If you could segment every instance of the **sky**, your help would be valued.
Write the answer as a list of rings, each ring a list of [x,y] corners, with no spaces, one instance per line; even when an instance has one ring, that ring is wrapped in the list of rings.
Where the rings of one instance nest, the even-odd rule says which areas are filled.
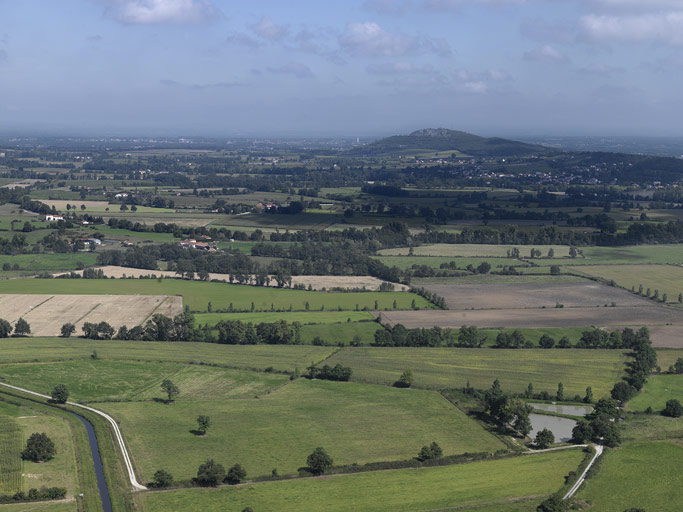
[[[445,127],[485,135],[599,135],[682,136],[683,94],[683,0],[226,0],[0,0],[0,133],[96,136],[189,136],[368,137],[407,133],[425,127]]]

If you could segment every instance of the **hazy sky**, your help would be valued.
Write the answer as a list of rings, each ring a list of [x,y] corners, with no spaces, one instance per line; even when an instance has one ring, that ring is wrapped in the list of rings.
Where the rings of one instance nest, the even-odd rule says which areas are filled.
[[[447,127],[488,135],[542,134],[683,135],[683,51],[683,0],[151,0],[0,0],[0,133],[40,130],[57,134],[277,135],[360,136],[404,133],[424,127]]]

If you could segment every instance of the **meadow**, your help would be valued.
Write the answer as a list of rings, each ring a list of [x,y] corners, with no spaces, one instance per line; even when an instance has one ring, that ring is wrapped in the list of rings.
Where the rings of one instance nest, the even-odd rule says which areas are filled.
[[[649,287],[652,294],[658,289],[660,299],[667,293],[667,303],[677,303],[679,294],[683,292],[683,267],[668,265],[609,265],[587,266],[569,267],[569,269],[580,274],[586,274],[593,277],[597,277],[609,281],[613,281],[619,286],[630,290],[634,288],[637,292],[641,284],[644,288],[644,294]]]
[[[480,510],[491,511],[528,511],[529,502],[521,506],[509,503],[515,499],[548,495],[560,488],[567,473],[576,469],[583,457],[583,453],[577,449],[560,452],[434,468],[402,470],[335,476],[319,479],[305,479],[262,483],[216,489],[186,489],[160,493],[151,493],[141,496],[146,510],[150,512],[164,512],[170,510],[182,510],[190,512],[216,512],[225,510],[225,503],[230,502],[236,512],[248,506],[260,512],[293,512],[303,510],[311,511],[342,512],[353,510],[368,512],[411,512],[417,510],[448,510],[488,505]]]
[[[348,345],[356,336],[359,337],[361,342],[366,345],[374,343],[374,336],[376,331],[384,328],[375,322],[353,322],[349,323],[312,325],[306,325],[301,328],[301,337],[302,343],[312,343],[314,338],[318,337],[330,344],[334,345],[341,343]]]
[[[622,512],[630,507],[640,507],[650,512],[669,512],[678,508],[683,499],[683,486],[681,480],[681,460],[683,460],[683,446],[680,442],[661,441],[657,442],[640,442],[628,443],[605,454],[599,470],[596,475],[587,480],[577,497],[591,503],[591,510],[603,512]]]
[[[657,351],[658,364],[664,371],[668,370],[670,366],[674,365],[678,358],[683,358],[683,349],[661,349]]]
[[[507,258],[509,250],[516,248],[519,249],[521,258],[526,258],[530,256],[530,252],[532,248],[542,251],[542,257],[546,257],[551,248],[554,252],[554,259],[569,258],[569,246],[555,245],[537,245],[533,246],[515,245],[468,244],[430,244],[428,245],[418,246],[413,248],[413,256],[465,257],[482,257],[480,258],[492,257]],[[400,256],[409,255],[409,248],[394,248],[377,251],[380,256]]]
[[[22,470],[21,451],[23,450],[21,429],[15,419],[6,415],[4,404],[0,403],[0,494],[14,494],[22,489]]]
[[[304,325],[311,324],[336,324],[344,322],[374,321],[374,317],[368,311],[352,311],[348,312],[330,311],[318,312],[320,311],[309,311],[307,312],[270,312],[248,313],[204,313],[195,315],[195,320],[196,324],[213,326],[217,324],[219,321],[234,320],[256,324],[265,322],[270,323],[284,320],[289,323],[298,322]]]
[[[267,393],[288,381],[288,376],[280,374],[246,371],[206,366],[172,363],[100,360],[90,359],[44,363],[0,364],[0,380],[48,395],[56,384],[65,384],[71,393],[70,399],[81,402],[104,400],[151,400],[155,398],[165,398],[160,386],[163,379],[171,379],[183,393],[176,399],[183,401],[200,401],[236,398],[249,398]]]
[[[329,347],[321,347],[306,345],[291,346],[259,345],[225,345],[208,343],[119,341],[113,340],[98,341],[75,338],[32,338],[0,338],[0,351],[3,357],[3,363],[21,362],[62,361],[66,359],[89,359],[95,349],[101,359],[190,363],[204,363],[234,368],[263,370],[270,367],[277,371],[293,372],[296,368],[303,369],[311,364],[322,361],[337,349]]]
[[[58,270],[71,270],[95,265],[96,261],[97,255],[89,252],[80,252],[78,253],[58,253],[9,255],[0,255],[0,267],[7,263],[12,266],[17,265],[22,270],[27,270],[36,271],[43,270],[47,271]]]
[[[392,309],[395,300],[398,309],[411,308],[413,299],[417,308],[431,308],[431,304],[418,295],[404,292],[322,292],[286,289],[279,289],[222,283],[193,281],[173,279],[41,279],[13,279],[3,283],[2,292],[6,294],[97,294],[124,295],[182,295],[184,304],[194,311],[207,312],[208,302],[212,303],[213,310],[228,309],[231,304],[237,310],[251,311],[253,302],[255,311],[268,311],[274,309],[303,311],[311,308],[317,310],[324,306],[325,310],[360,310],[366,308],[372,310],[376,300],[380,309]]]
[[[653,375],[648,378],[648,381],[640,393],[628,402],[628,409],[635,411],[645,411],[649,405],[657,413],[664,409],[666,402],[671,399],[677,399],[683,403],[683,375]]]
[[[341,364],[353,368],[352,381],[390,384],[397,380],[403,370],[412,369],[415,387],[435,389],[456,388],[464,387],[468,381],[473,388],[488,389],[495,379],[499,379],[504,390],[512,392],[523,392],[529,383],[533,384],[535,392],[546,391],[554,395],[558,384],[562,381],[566,396],[584,395],[587,386],[592,386],[595,398],[606,396],[614,385],[624,375],[627,358],[625,353],[616,350],[542,349],[476,349],[454,348],[396,348],[364,347],[342,349],[327,360],[329,364]]]
[[[482,257],[478,258],[474,257],[455,257],[433,256],[416,256],[379,256],[374,258],[390,267],[397,267],[403,270],[411,269],[414,265],[421,266],[425,266],[439,270],[442,264],[449,264],[453,261],[458,269],[465,269],[469,264],[476,268],[485,261],[491,265],[492,271],[505,266],[514,265],[524,266],[527,264],[520,260],[502,257]]]
[[[228,466],[240,462],[251,476],[270,474],[274,467],[281,474],[294,474],[315,447],[324,446],[338,464],[360,463],[409,459],[416,456],[422,446],[436,440],[447,454],[502,450],[506,446],[436,392],[421,390],[405,390],[373,385],[299,379],[262,398],[205,402],[179,401],[171,405],[160,403],[103,403],[96,406],[113,415],[119,422],[129,442],[137,466],[144,478],[149,479],[158,468],[167,468],[179,479],[187,479],[195,475],[198,466],[209,457]],[[206,438],[193,435],[189,431],[196,427],[195,418],[202,413],[211,416],[212,426]]]

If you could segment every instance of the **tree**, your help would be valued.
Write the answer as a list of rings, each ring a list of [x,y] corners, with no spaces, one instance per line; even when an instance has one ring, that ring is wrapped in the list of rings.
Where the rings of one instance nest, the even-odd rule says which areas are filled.
[[[6,320],[4,319],[0,319],[0,338],[7,338],[11,334],[12,328],[11,324]]]
[[[593,399],[593,396],[592,387],[588,386],[586,389],[586,393],[584,398],[583,401],[585,403],[592,403]]]
[[[539,346],[542,348],[550,349],[551,348],[555,345],[555,340],[547,334],[543,334],[539,340]]]
[[[557,265],[552,265],[550,268],[550,274],[553,275],[559,275],[561,272],[561,270],[559,266]]]
[[[197,418],[198,427],[198,431],[203,435],[205,435],[210,425],[210,416],[200,415]]]
[[[510,412],[510,423],[513,429],[519,433],[522,437],[526,437],[532,429],[532,427],[529,415],[532,412],[533,408],[521,400],[517,399],[511,401],[508,407]]]
[[[484,261],[477,268],[477,273],[481,274],[485,274],[489,272],[491,268],[491,266],[488,262]]]
[[[223,466],[212,459],[208,459],[205,463],[199,466],[196,479],[197,483],[201,486],[212,486],[214,487],[224,480],[225,476],[225,470]]]
[[[53,389],[51,395],[53,402],[63,404],[67,402],[69,396],[69,392],[64,384],[57,384]]]
[[[618,401],[623,403],[627,401],[634,395],[636,390],[629,384],[624,381],[618,381],[614,386],[610,393],[612,398]]]
[[[157,470],[153,477],[153,486],[156,488],[166,488],[173,484],[173,478],[171,474],[164,470]]]
[[[683,374],[683,358],[678,358],[672,367],[673,373],[678,374]]]
[[[333,460],[326,452],[322,447],[317,447],[307,458],[307,465],[311,472],[316,475],[320,475],[324,473],[326,469],[327,469],[333,465]]]
[[[545,449],[549,446],[555,442],[554,434],[546,428],[544,428],[536,434],[535,440],[535,444],[537,445],[539,449]]]
[[[23,460],[29,460],[35,462],[45,462],[53,458],[56,453],[55,447],[53,441],[44,433],[33,433],[27,441],[26,446],[21,455]]]
[[[20,317],[17,321],[14,328],[14,331],[16,335],[26,335],[30,334],[31,331],[30,326],[24,319]]]
[[[76,329],[75,325],[71,323],[66,323],[62,325],[60,332],[60,336],[63,337],[67,338],[71,336],[71,335],[75,333]]]
[[[231,485],[235,485],[239,483],[246,478],[247,472],[240,464],[236,464],[229,469],[225,479],[225,482]]]
[[[557,401],[563,401],[564,399],[564,391],[563,384],[561,381],[558,385],[556,396]]]
[[[162,390],[167,394],[168,398],[167,402],[173,402],[174,399],[180,392],[179,388],[169,379],[163,379],[161,386]]]
[[[671,399],[666,402],[666,406],[662,412],[662,414],[669,417],[676,418],[683,416],[683,406],[678,399]]]
[[[568,504],[563,500],[561,496],[557,495],[553,495],[545,500],[537,507],[536,512],[563,512],[567,510]]]
[[[404,388],[408,388],[412,386],[413,380],[413,372],[409,369],[403,372],[399,378],[394,384],[394,387]]]
[[[576,444],[584,444],[591,440],[593,435],[593,431],[589,423],[585,421],[578,421],[572,431],[572,436],[571,441]]]

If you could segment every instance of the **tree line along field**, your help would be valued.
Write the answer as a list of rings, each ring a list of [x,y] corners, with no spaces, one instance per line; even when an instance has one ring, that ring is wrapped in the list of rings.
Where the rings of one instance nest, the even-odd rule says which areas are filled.
[[[629,290],[633,289],[637,292],[642,284],[644,294],[649,287],[652,295],[656,289],[659,293],[659,300],[662,300],[663,294],[667,293],[667,303],[677,303],[679,294],[683,293],[683,267],[670,265],[600,265],[593,266],[569,267],[572,271],[609,281],[613,281],[619,286]]]
[[[532,248],[540,250],[543,257],[547,256],[548,252],[553,249],[555,259],[569,258],[569,253],[570,247],[561,245],[502,245],[480,244],[429,244],[415,247],[414,246],[412,255],[420,256],[458,257],[481,258],[493,257],[502,258],[507,258],[510,250],[519,249],[520,253],[520,257],[525,258],[530,256],[530,252]],[[408,256],[410,248],[395,248],[393,249],[386,249],[378,251],[378,254],[382,256]]]
[[[434,307],[423,298],[415,294],[402,292],[322,292],[286,289],[279,289],[222,283],[192,281],[173,279],[13,279],[3,283],[2,290],[3,294],[51,294],[164,295],[179,295],[183,297],[183,302],[191,311],[206,312],[210,301],[214,310],[227,310],[231,303],[234,309],[251,312],[254,303],[254,311],[269,311],[273,309],[303,311],[308,310],[332,310],[393,309],[395,300],[397,309],[411,308],[414,300],[416,307],[429,308]]]
[[[342,312],[336,311],[310,311],[308,312],[277,312],[241,313],[205,313],[195,315],[195,323],[202,325],[207,325],[212,326],[221,321],[228,320],[237,320],[255,324],[263,322],[270,323],[285,319],[288,323],[299,322],[304,325],[313,324],[336,324],[346,322],[375,321],[374,317],[367,311],[346,311]]]
[[[217,512],[225,509],[225,504],[230,503],[236,511],[249,506],[262,512],[293,512],[305,509],[314,512],[345,512],[349,510],[361,510],[369,512],[411,512],[417,510],[450,510],[454,507],[499,512],[528,511],[530,503],[526,502],[521,506],[514,504],[514,500],[549,495],[563,485],[565,474],[576,469],[584,454],[578,449],[523,457],[434,468],[402,470],[335,476],[325,478],[271,482],[212,490],[198,489],[184,489],[161,493],[147,493],[140,496],[146,511],[155,512],[174,510]]]
[[[414,387],[437,389],[464,387],[468,381],[474,388],[487,389],[496,378],[500,380],[503,389],[520,393],[525,391],[529,383],[533,384],[535,392],[546,391],[554,393],[559,382],[563,382],[566,396],[583,395],[587,386],[591,386],[596,397],[607,396],[612,386],[625,375],[627,357],[625,353],[617,350],[583,350],[579,349],[557,350],[529,349],[522,350],[502,349],[404,348],[361,347],[342,349],[325,361],[329,364],[340,364],[353,368],[352,381],[385,384],[391,384],[398,378],[403,370],[409,368],[414,372]]]

